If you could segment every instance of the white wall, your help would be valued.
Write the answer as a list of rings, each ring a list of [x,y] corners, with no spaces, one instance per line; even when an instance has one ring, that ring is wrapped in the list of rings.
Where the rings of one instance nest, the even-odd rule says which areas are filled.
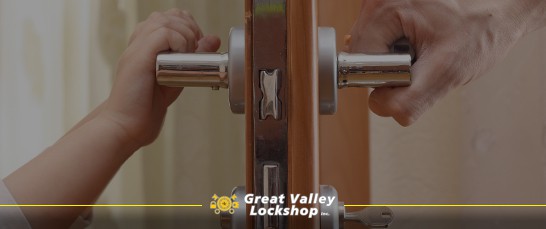
[[[422,117],[416,124],[408,128],[399,127],[394,121],[375,116],[371,116],[371,134],[372,198],[374,203],[413,204],[546,204],[546,43],[546,30],[542,30],[522,39],[510,53],[507,59],[497,65],[490,73],[466,86],[453,92]],[[418,219],[423,219],[423,214],[439,214],[440,209],[422,209],[397,209],[400,217],[404,220],[398,224],[402,227],[422,228]],[[481,210],[464,208],[450,210],[466,216],[479,213],[484,214],[498,209]],[[535,215],[539,213],[544,218],[544,209],[532,209]],[[511,209],[515,215],[531,209]]]

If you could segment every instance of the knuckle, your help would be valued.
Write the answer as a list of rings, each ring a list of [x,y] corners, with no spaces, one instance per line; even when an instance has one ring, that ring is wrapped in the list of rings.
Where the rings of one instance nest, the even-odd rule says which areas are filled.
[[[162,26],[167,26],[171,23],[170,22],[169,18],[164,15],[162,15],[164,16],[158,19],[158,23]]]
[[[157,11],[153,11],[155,12],[152,12],[148,18],[148,19],[153,20],[158,18],[162,16],[162,13]]]
[[[181,51],[180,49],[186,48],[188,43],[187,38],[186,38],[178,33],[170,30],[167,39],[168,39],[170,48],[175,51]]]
[[[193,19],[193,16],[190,11],[186,10],[182,10],[181,13],[185,16],[190,18]]]
[[[161,26],[167,26],[170,22],[169,18],[164,14],[159,12],[154,12],[150,17],[150,19]]]
[[[164,39],[169,40],[172,35],[172,33],[168,28],[162,27],[158,29],[154,32],[158,34],[156,35]]]

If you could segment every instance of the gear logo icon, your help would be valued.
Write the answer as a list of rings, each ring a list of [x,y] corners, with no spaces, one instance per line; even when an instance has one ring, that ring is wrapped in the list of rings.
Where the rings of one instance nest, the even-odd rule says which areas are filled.
[[[230,214],[234,214],[235,210],[239,208],[239,204],[236,200],[237,196],[235,194],[230,197],[226,196],[220,196],[220,197],[215,194],[212,197],[213,200],[210,203],[210,209],[213,209],[215,214],[219,214],[222,212],[229,212]]]

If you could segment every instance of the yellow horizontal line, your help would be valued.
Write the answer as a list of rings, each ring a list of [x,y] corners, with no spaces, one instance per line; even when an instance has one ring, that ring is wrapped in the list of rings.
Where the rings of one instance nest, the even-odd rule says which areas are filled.
[[[196,204],[100,204],[80,205],[72,205],[66,204],[66,205],[44,204],[0,204],[0,207],[201,207],[204,205]]]
[[[546,204],[345,204],[344,207],[546,207]],[[65,204],[67,205],[44,204],[0,204],[0,207],[204,207],[200,204],[101,204],[79,205],[73,205]]]
[[[546,207],[546,204],[380,204],[362,205],[358,205],[346,204],[345,207]]]

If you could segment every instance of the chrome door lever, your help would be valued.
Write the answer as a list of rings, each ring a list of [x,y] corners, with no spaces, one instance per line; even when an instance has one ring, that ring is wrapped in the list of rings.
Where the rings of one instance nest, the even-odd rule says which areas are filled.
[[[236,27],[231,29],[229,42],[228,53],[162,53],[157,56],[156,63],[156,79],[158,84],[173,87],[210,87],[215,90],[222,88],[229,88],[229,101],[232,112],[238,114],[244,114],[244,79],[245,57],[245,36],[243,28]]]
[[[350,87],[390,87],[409,86],[411,83],[411,74],[410,70],[412,62],[410,47],[407,48],[408,53],[373,54],[353,53],[346,53],[344,52],[337,54],[335,29],[328,27],[320,27],[318,31],[319,61],[319,110],[322,115],[328,115],[335,114],[337,110],[337,101],[338,89]]]
[[[335,114],[337,110],[337,101],[338,89],[350,87],[388,87],[409,86],[411,82],[411,69],[412,56],[408,53],[372,54],[336,52],[336,34],[334,28],[322,27],[318,29],[319,67],[319,94],[320,114],[325,115]],[[232,28],[229,41],[229,52],[221,54],[213,53],[162,53],[157,56],[156,71],[157,84],[174,87],[210,87],[216,90],[223,88],[229,89],[229,100],[232,113],[244,114],[244,95],[245,41],[244,28]]]

